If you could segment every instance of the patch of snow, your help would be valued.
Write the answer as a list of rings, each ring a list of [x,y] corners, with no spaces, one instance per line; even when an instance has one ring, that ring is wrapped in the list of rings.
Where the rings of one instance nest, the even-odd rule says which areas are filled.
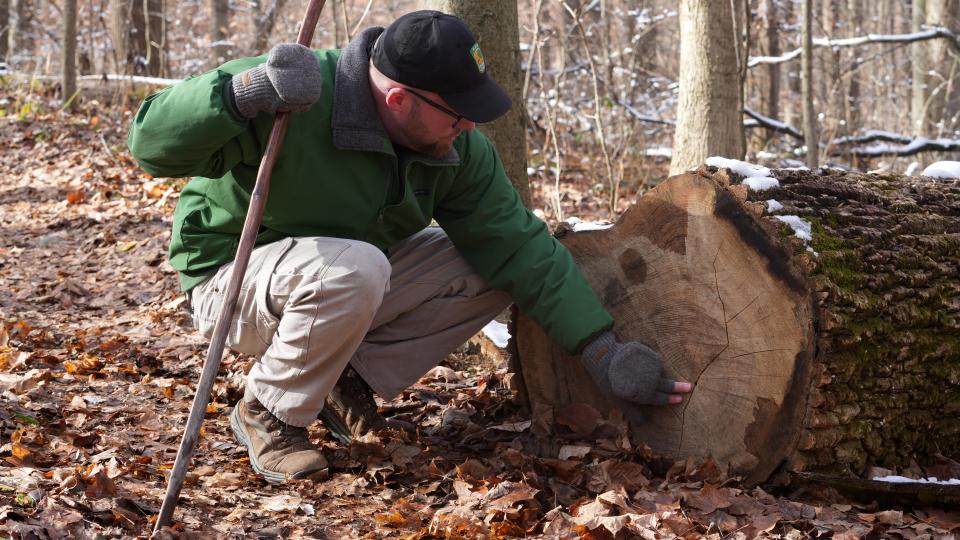
[[[644,151],[644,156],[655,157],[672,157],[672,149],[665,147],[657,147],[653,148],[649,148]]]
[[[773,188],[779,187],[779,182],[777,179],[767,176],[752,176],[743,180],[743,184],[753,191],[761,191]]]
[[[904,172],[904,175],[910,176],[914,175],[919,167],[919,162],[917,161],[912,161],[909,165]]]
[[[912,479],[900,476],[892,475],[889,476],[875,477],[871,480],[892,483],[925,483],[951,485],[960,485],[960,479],[939,480],[935,477],[931,477],[924,479]]]
[[[770,169],[757,165],[737,160],[725,158],[717,156],[713,156],[706,159],[706,165],[721,168],[727,168],[739,175],[745,177],[764,177],[770,175]]]
[[[778,201],[774,199],[770,199],[766,201],[767,203],[767,212],[772,213],[781,210],[784,206]]]
[[[575,217],[571,217],[565,220],[567,224],[568,224],[573,228],[574,232],[578,232],[592,230],[600,230],[612,228],[613,223],[607,221],[591,222],[585,222]]]
[[[493,320],[482,329],[483,334],[498,347],[502,349],[507,347],[510,338],[510,334],[506,324]]]
[[[922,171],[922,176],[926,176],[938,178],[956,179],[960,179],[960,162],[954,161],[940,161],[930,165]]]
[[[812,241],[812,227],[810,223],[796,215],[785,215],[783,216],[773,216],[778,220],[790,226],[794,231],[796,237],[806,241]]]

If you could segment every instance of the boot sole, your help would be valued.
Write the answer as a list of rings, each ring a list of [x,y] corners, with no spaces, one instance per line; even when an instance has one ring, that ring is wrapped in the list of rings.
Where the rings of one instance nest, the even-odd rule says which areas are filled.
[[[244,426],[239,417],[239,402],[233,409],[230,415],[230,425],[235,438],[237,442],[247,448],[249,460],[254,471],[262,476],[268,483],[275,484],[279,484],[284,483],[290,480],[301,480],[305,479],[324,480],[329,477],[329,472],[328,468],[312,470],[302,471],[293,475],[271,471],[262,468],[253,452],[251,445]]]
[[[341,443],[348,446],[353,442],[353,436],[349,428],[339,414],[330,410],[330,407],[325,406],[320,412],[318,417],[333,437]]]

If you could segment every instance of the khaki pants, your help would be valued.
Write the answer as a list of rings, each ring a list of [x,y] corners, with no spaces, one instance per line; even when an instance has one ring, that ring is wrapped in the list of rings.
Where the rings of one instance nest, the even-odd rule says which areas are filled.
[[[231,349],[260,357],[247,376],[247,391],[282,421],[295,426],[305,426],[314,421],[348,361],[379,396],[389,400],[412,384],[510,304],[508,294],[491,289],[466,263],[440,228],[428,228],[394,246],[388,259],[379,249],[360,241],[321,237],[289,238],[253,249],[225,345]],[[191,292],[195,324],[202,335],[210,339],[233,266],[230,262]]]

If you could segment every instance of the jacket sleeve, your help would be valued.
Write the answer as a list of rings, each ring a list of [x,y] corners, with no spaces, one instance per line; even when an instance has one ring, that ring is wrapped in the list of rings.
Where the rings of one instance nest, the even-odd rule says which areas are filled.
[[[234,60],[205,74],[187,79],[148,97],[139,108],[128,135],[128,145],[133,155],[145,170],[154,176],[171,177],[196,176],[219,178],[241,161],[257,163],[262,149],[252,122],[238,117],[232,111],[227,90],[233,75],[264,61],[263,57]]]
[[[568,353],[578,352],[592,337],[612,327],[614,321],[587,283],[568,250],[550,234],[545,224],[523,206],[518,194],[506,176],[501,162],[491,143],[478,132],[469,132],[461,153],[461,166],[456,179],[441,201],[435,217],[468,262],[492,287],[509,292],[520,310],[541,324],[549,336]]]

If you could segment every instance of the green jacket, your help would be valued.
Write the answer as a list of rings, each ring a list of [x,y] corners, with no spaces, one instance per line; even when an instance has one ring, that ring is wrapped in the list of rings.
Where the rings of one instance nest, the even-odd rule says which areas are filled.
[[[568,352],[578,351],[590,338],[612,326],[612,319],[589,287],[566,249],[550,235],[544,223],[524,208],[490,142],[477,130],[461,133],[446,159],[432,159],[391,144],[377,115],[369,89],[367,44],[383,30],[371,27],[342,50],[316,50],[324,80],[322,97],[308,112],[291,114],[288,131],[272,174],[269,194],[257,245],[292,236],[325,236],[363,240],[388,253],[391,246],[428,226],[434,218],[469,263],[492,287],[508,291],[520,309],[536,320]],[[234,60],[213,71],[179,83],[147,98],[139,109],[127,140],[132,153],[149,174],[164,177],[195,176],[183,189],[175,213],[169,253],[170,264],[179,272],[183,290],[190,290],[234,257],[260,162],[272,125],[272,115],[262,114],[250,122],[236,117],[226,91],[233,75],[265,61],[265,57]]]

